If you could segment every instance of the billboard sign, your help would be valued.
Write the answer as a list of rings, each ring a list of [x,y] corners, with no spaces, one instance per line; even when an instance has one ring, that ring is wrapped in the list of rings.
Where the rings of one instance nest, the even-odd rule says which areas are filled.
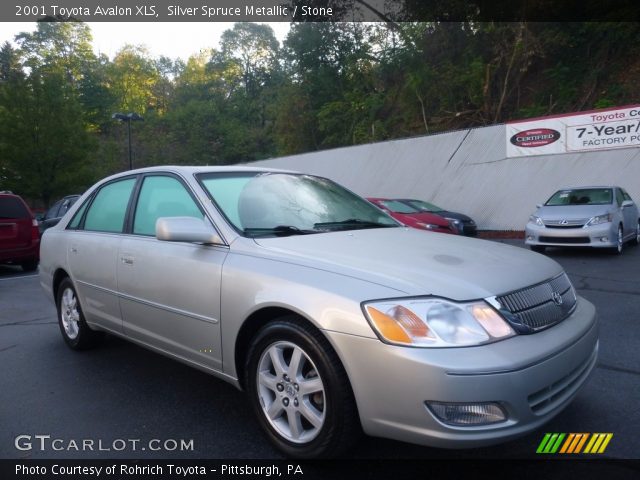
[[[524,121],[506,123],[506,153],[507,157],[554,154],[599,150],[617,148],[640,147],[640,105],[612,109],[598,110],[580,113],[537,118]]]

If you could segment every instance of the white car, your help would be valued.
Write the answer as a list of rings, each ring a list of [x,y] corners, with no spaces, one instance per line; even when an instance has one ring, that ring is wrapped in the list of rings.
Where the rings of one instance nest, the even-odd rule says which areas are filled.
[[[573,246],[611,249],[615,253],[621,253],[626,242],[631,241],[637,245],[640,241],[640,217],[637,205],[623,188],[612,186],[564,188],[553,194],[544,205],[539,205],[536,212],[530,218],[525,230],[525,242],[532,250],[542,253],[548,247],[566,247]]]

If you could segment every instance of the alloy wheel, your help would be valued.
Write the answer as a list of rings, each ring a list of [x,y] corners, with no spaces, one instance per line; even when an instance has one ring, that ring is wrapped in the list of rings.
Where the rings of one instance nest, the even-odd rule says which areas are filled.
[[[307,443],[316,438],[325,423],[326,413],[325,387],[316,367],[307,353],[295,343],[280,341],[271,345],[262,353],[256,374],[256,380],[263,412],[270,424],[286,440],[293,443]]]
[[[66,288],[63,292],[61,300],[60,313],[63,327],[66,335],[72,340],[78,337],[80,316],[78,309],[78,302],[74,291],[70,288]]]
[[[619,226],[618,231],[617,242],[617,246],[616,246],[618,254],[619,253],[621,253],[623,249],[623,230],[621,226]]]

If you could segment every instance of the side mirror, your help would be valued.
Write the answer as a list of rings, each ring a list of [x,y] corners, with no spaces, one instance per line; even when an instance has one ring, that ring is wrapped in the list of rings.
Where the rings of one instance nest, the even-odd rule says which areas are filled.
[[[634,202],[630,200],[624,200],[622,203],[622,208],[630,207],[634,205]]]
[[[542,204],[536,204],[536,208],[538,209],[542,208]]]
[[[208,225],[201,219],[193,217],[162,217],[157,219],[156,224],[156,238],[163,241],[182,242],[188,242],[210,244],[224,244],[221,238],[212,227]]]

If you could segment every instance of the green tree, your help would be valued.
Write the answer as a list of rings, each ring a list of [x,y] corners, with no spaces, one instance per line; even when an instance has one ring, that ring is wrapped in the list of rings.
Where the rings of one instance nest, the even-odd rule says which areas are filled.
[[[7,139],[0,144],[0,156],[3,160],[7,187],[30,198],[38,198],[47,206],[55,197],[81,190],[92,180],[91,163],[86,161],[93,146],[92,138],[85,128],[81,105],[62,73],[49,72],[42,74],[36,71],[25,79],[16,79],[0,88],[0,138]]]

